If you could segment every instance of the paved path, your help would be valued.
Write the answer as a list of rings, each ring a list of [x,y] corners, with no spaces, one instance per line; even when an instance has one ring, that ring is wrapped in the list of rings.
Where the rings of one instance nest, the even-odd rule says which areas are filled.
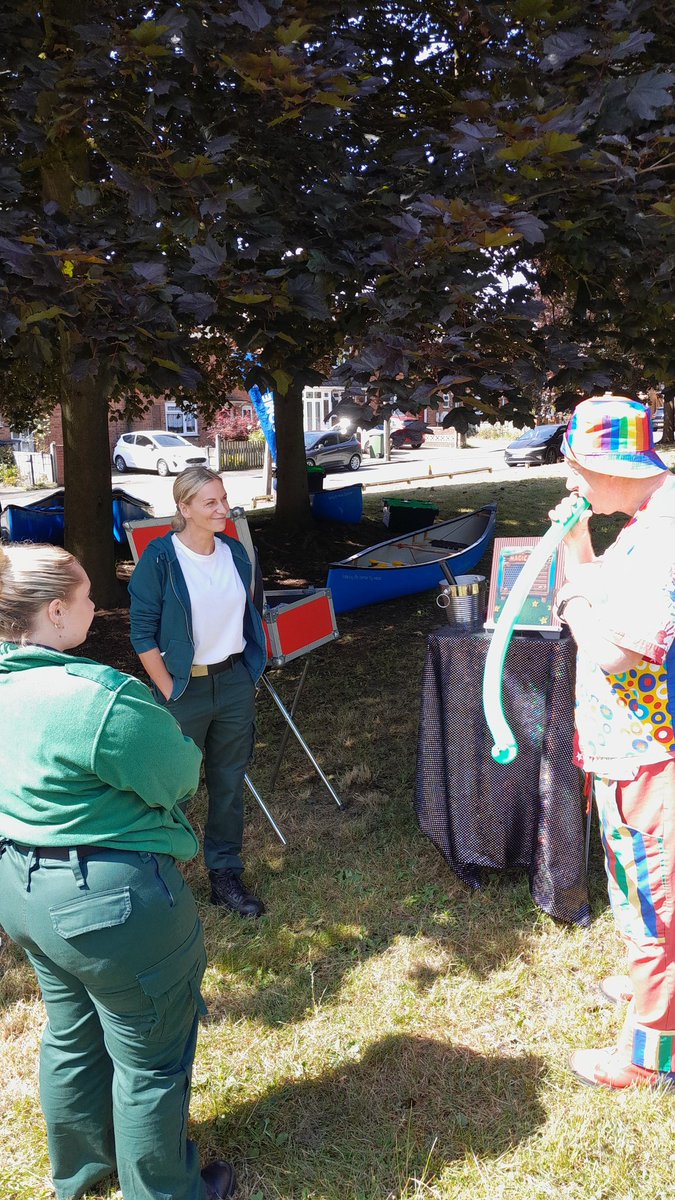
[[[324,489],[331,490],[357,482],[364,485],[366,492],[404,492],[413,488],[446,486],[454,480],[458,483],[486,480],[515,480],[533,477],[564,476],[563,464],[548,467],[510,469],[504,466],[503,450],[506,442],[484,442],[460,451],[445,443],[430,437],[419,450],[407,449],[393,451],[391,463],[365,457],[358,472],[343,471],[331,472],[325,476]],[[162,516],[174,512],[172,494],[173,479],[139,472],[112,472],[112,484],[152,504],[156,516]],[[225,480],[231,504],[247,508],[270,507],[270,502],[262,499],[262,474],[259,468],[229,473]],[[36,499],[40,492],[0,486],[0,503],[4,506],[9,503],[26,504]]]

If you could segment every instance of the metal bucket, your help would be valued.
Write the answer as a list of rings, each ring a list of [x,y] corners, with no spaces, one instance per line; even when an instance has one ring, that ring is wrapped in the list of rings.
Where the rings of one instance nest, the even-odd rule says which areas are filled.
[[[444,609],[449,624],[467,626],[474,628],[482,627],[485,615],[487,590],[485,577],[477,575],[461,575],[456,577],[456,583],[452,585],[447,583],[442,584],[435,601],[438,607]]]

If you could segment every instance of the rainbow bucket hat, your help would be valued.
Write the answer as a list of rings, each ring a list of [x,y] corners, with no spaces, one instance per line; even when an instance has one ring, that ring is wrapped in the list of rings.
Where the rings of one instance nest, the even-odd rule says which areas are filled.
[[[563,455],[589,470],[606,475],[630,477],[647,477],[669,469],[654,451],[652,426],[649,412],[642,404],[620,396],[607,395],[599,398],[582,401],[577,407],[567,428],[561,448]]]

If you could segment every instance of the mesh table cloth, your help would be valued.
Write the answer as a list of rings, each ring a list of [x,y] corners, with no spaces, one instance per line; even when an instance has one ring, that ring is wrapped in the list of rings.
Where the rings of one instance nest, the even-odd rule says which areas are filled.
[[[503,679],[504,709],[519,745],[518,757],[509,765],[496,764],[491,757],[492,739],[484,719],[481,694],[484,665],[491,634],[447,627],[430,634],[423,676],[415,803],[419,825],[462,881],[478,889],[483,868],[525,867],[533,900],[543,911],[561,920],[588,926],[590,922],[584,855],[584,821],[581,776],[572,759],[575,647],[570,636],[554,641],[535,636],[515,635],[508,650]]]

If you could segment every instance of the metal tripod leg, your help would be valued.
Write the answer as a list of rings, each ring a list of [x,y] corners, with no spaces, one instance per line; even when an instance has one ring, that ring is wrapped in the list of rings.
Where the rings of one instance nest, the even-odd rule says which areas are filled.
[[[270,683],[265,674],[263,674],[262,681],[282,715],[287,725],[296,738],[340,810],[344,807],[340,799],[321,768],[294,721],[291,715]]]
[[[271,825],[280,841],[285,846],[287,843],[286,839],[274,819],[269,809],[268,809],[261,796],[253,784],[248,775],[244,775],[245,783]]]
[[[285,752],[286,746],[291,732],[289,725],[285,722],[280,742],[276,759],[269,783],[269,795],[273,795],[277,778]],[[306,655],[302,672],[296,689],[290,709],[290,716],[294,718],[297,707],[304,685],[309,665],[309,657]]]

